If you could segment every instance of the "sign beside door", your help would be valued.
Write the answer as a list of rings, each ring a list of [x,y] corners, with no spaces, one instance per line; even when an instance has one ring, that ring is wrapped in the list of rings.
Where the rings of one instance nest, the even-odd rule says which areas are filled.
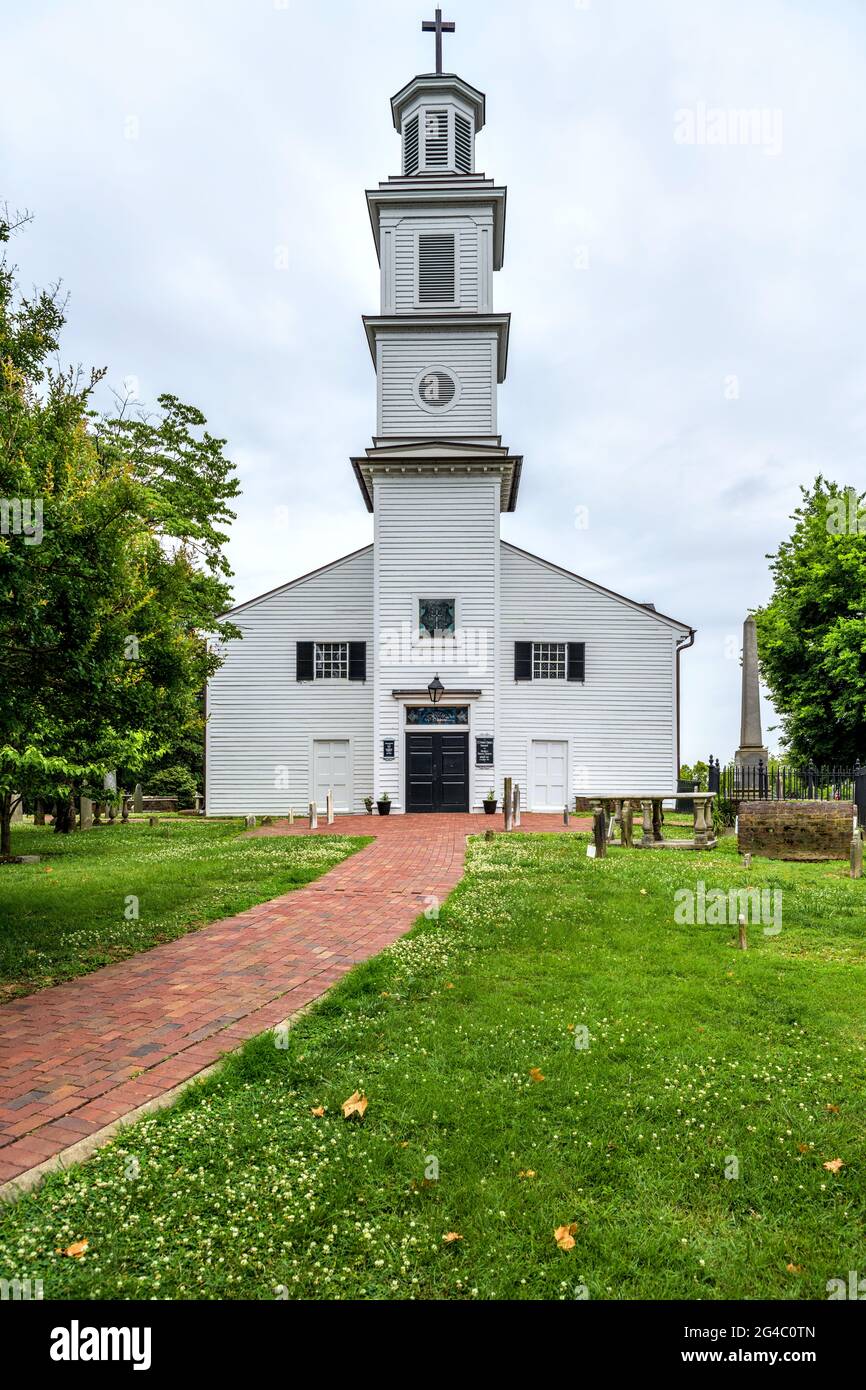
[[[476,737],[476,756],[475,758],[476,766],[492,766],[494,763],[494,741],[493,737]]]

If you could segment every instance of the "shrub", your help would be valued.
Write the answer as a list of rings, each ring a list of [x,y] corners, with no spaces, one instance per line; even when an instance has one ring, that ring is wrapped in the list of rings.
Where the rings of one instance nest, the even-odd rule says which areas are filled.
[[[178,800],[178,809],[188,809],[194,806],[198,789],[194,775],[187,767],[176,766],[164,769],[152,775],[145,786],[147,794],[155,796],[176,796]]]

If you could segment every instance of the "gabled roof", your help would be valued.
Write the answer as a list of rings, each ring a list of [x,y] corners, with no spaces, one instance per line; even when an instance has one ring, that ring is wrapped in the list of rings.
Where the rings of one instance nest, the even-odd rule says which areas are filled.
[[[580,583],[598,593],[615,600],[657,622],[681,631],[686,635],[692,635],[696,630],[689,625],[659,612],[651,605],[635,601],[519,547],[501,539],[500,545],[525,559],[531,561],[567,578]],[[259,603],[334,569],[374,549],[372,542],[327,564],[239,604],[221,615],[223,619],[230,618]]]
[[[232,617],[246,609],[251,607],[280,593],[337,568],[343,564],[373,549],[372,542],[329,563],[239,604],[228,610],[221,615],[221,620]]]
[[[523,549],[509,542],[502,540],[499,544],[518,555],[565,577],[578,582],[598,593],[615,600],[645,616],[649,619],[681,631],[686,635],[694,634],[695,630],[689,625],[657,611],[653,605],[632,600],[621,594]]]

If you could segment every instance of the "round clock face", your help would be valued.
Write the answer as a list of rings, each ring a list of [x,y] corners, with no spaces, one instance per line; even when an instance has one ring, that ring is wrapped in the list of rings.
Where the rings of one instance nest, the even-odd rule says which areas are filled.
[[[431,367],[422,373],[416,383],[416,392],[418,400],[425,409],[433,411],[446,409],[455,403],[458,395],[458,382],[450,371],[441,367]]]

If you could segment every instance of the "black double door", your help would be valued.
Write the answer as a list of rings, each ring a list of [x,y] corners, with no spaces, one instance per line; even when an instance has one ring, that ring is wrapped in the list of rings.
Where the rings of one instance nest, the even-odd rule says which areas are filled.
[[[469,811],[468,734],[439,731],[406,734],[407,808],[408,812]]]

